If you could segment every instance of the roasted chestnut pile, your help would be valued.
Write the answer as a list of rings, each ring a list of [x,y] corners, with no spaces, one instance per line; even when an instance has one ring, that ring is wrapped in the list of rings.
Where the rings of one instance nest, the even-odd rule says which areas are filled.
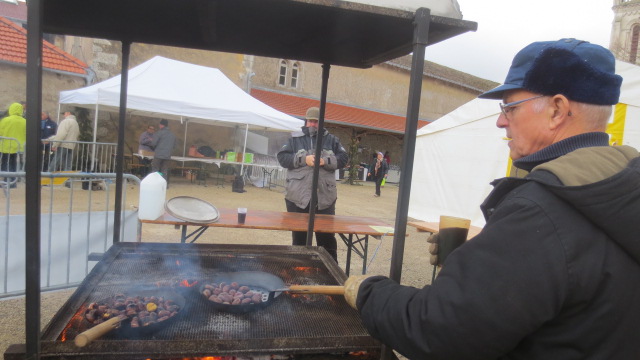
[[[85,318],[91,323],[95,325],[99,324],[114,317],[121,316],[131,318],[130,326],[133,328],[146,326],[166,320],[174,316],[179,312],[180,308],[173,300],[165,300],[164,297],[157,297],[153,296],[147,297],[140,296],[132,297],[121,294],[116,294],[113,298],[100,302],[91,303],[85,313]]]
[[[216,303],[234,305],[257,304],[262,303],[262,293],[253,290],[248,286],[241,285],[236,282],[233,282],[229,284],[222,282],[218,284],[217,283],[205,284],[201,287],[202,294],[209,300]]]

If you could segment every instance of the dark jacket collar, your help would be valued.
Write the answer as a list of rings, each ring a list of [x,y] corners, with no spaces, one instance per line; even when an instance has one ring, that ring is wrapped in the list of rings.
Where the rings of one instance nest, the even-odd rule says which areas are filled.
[[[574,136],[563,140],[553,144],[534,153],[514,161],[513,165],[523,170],[530,171],[536,166],[560,157],[580,148],[599,146],[609,146],[609,135],[603,132],[592,132]]]

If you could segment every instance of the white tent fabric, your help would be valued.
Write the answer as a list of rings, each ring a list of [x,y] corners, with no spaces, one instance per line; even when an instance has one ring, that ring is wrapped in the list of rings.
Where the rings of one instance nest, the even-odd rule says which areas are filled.
[[[190,122],[221,125],[238,124],[248,125],[249,130],[293,131],[299,129],[303,122],[274,109],[247,94],[224,75],[220,70],[157,56],[129,70],[127,106],[127,113],[132,114],[178,120],[187,118]],[[120,85],[121,79],[119,75],[94,85],[79,89],[60,92],[60,104],[67,104],[92,109],[119,111]]]
[[[483,226],[485,221],[480,211],[479,206],[492,189],[490,182],[507,175],[510,163],[507,143],[504,139],[505,131],[496,127],[496,122],[500,112],[498,102],[494,100],[475,99],[428,125],[418,130],[412,181],[412,191],[409,208],[409,216],[418,220],[438,222],[440,215],[449,215],[471,219],[473,226]],[[612,143],[627,145],[640,149],[640,67],[619,61],[616,64],[616,72],[623,77],[623,81],[620,102],[615,108],[607,132],[610,133]],[[621,135],[615,135],[615,129],[621,129]]]

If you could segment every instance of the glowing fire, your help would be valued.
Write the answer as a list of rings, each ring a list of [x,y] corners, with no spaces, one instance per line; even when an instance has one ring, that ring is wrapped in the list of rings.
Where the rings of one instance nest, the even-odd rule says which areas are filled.
[[[316,274],[320,272],[320,269],[315,267],[294,267],[293,270],[305,274],[309,275],[310,274]]]
[[[198,281],[189,282],[189,280],[185,279],[179,283],[179,286],[184,287],[191,287],[195,286],[198,282]]]
[[[67,332],[73,327],[77,326],[77,324],[81,324],[84,317],[84,315],[87,309],[87,305],[82,305],[78,311],[74,315],[62,332],[61,335],[60,339],[63,343],[64,342],[68,340],[67,336]]]

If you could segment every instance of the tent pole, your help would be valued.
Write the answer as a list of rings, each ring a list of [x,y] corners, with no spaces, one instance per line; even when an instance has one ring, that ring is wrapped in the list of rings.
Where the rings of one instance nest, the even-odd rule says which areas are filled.
[[[185,123],[184,121],[185,127],[185,129],[183,137],[183,158],[186,157],[186,141],[188,126],[188,118]],[[183,122],[183,116],[180,116],[180,121],[182,125]],[[182,165],[184,168],[184,162],[183,160]]]
[[[94,170],[94,164],[95,158],[94,153],[95,155],[95,145],[97,138],[97,124],[98,120],[99,102],[99,89],[98,91],[98,95],[96,103],[94,118],[93,135],[92,157],[91,164],[91,168],[87,170]]]
[[[240,159],[241,163],[241,169],[240,174],[243,175],[243,169],[244,159],[246,151],[247,138],[248,134],[248,124],[246,124],[245,134],[243,150],[243,154],[242,152],[243,157],[244,158]]]
[[[97,125],[98,119],[99,103],[99,98],[98,100],[96,103],[94,118],[93,135],[93,141],[95,144],[97,137]],[[98,99],[99,97],[99,95],[98,94]]]

